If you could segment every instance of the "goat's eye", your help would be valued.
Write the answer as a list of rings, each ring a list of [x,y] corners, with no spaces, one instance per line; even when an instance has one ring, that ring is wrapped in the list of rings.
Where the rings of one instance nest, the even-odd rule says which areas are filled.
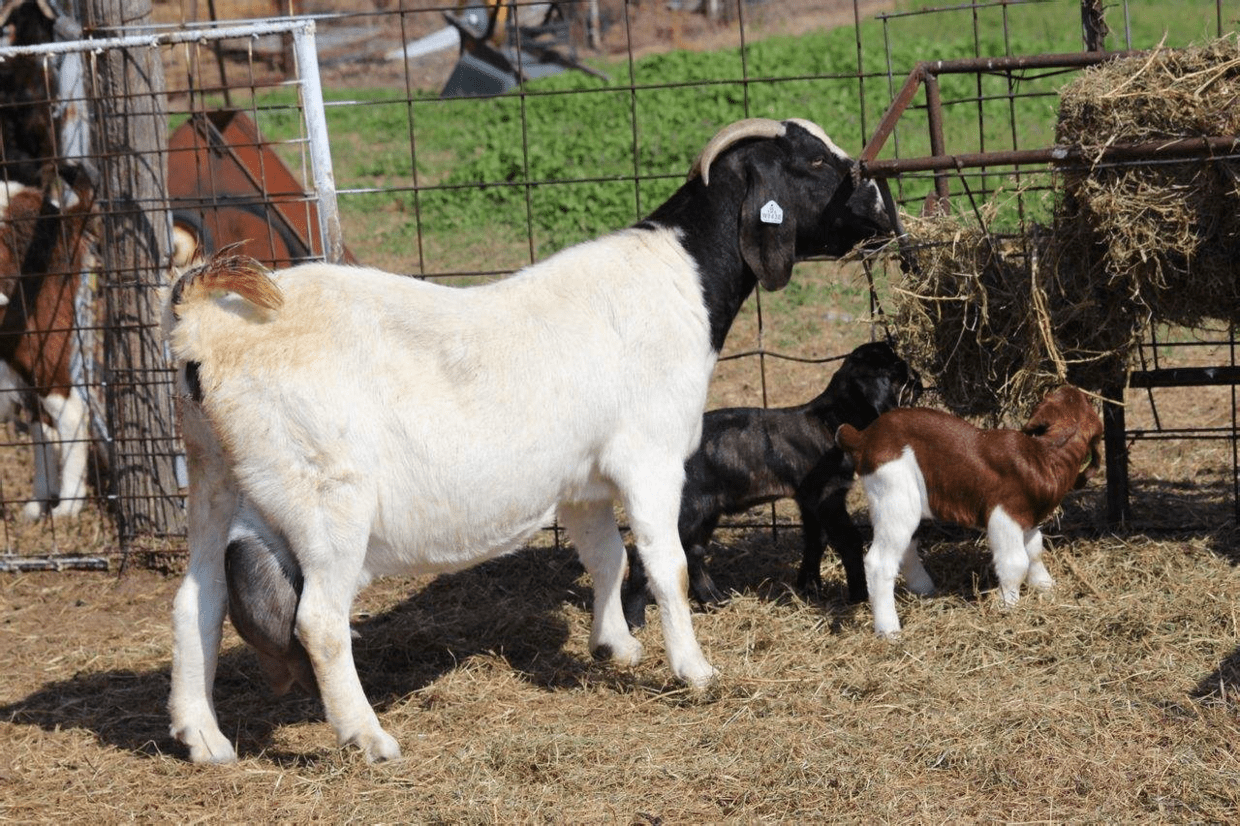
[[[810,163],[811,168],[821,168],[826,162],[826,157],[820,156],[813,159]]]

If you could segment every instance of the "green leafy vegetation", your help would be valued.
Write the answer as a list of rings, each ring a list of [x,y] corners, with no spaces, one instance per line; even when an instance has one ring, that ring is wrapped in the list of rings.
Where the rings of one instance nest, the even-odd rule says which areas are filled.
[[[720,125],[741,117],[806,117],[820,122],[845,149],[856,153],[872,133],[892,96],[917,61],[1081,50],[1078,4],[1056,0],[918,15],[897,13],[853,27],[757,40],[740,49],[669,53],[598,66],[613,78],[608,82],[579,72],[567,72],[526,84],[524,88],[496,98],[440,100],[431,92],[408,99],[403,89],[329,91],[328,121],[337,180],[347,209],[394,216],[399,225],[385,228],[385,243],[413,251],[417,236],[531,240],[534,257],[639,219],[678,187],[697,152]],[[1017,79],[1004,75],[946,75],[941,78],[946,144],[952,153],[1046,146],[1053,143],[1057,89],[1070,75],[1050,71]],[[1122,8],[1113,9],[1111,47],[1149,48],[1162,41],[1179,46],[1214,34],[1214,0],[1169,4],[1145,0],[1128,4],[1131,36],[1123,34]],[[930,153],[921,92],[880,157],[916,157]],[[269,139],[293,138],[299,129],[288,92],[263,99],[260,126]],[[902,179],[898,198],[915,204],[933,186],[929,176]],[[1007,183],[995,176],[978,184],[982,192]]]

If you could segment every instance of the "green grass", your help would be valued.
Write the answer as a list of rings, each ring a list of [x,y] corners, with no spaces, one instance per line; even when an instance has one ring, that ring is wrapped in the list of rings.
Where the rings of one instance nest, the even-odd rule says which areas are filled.
[[[635,61],[596,64],[613,78],[610,82],[573,71],[529,83],[521,91],[494,98],[444,101],[426,93],[407,101],[404,89],[329,91],[328,121],[337,183],[347,209],[359,211],[354,223],[375,231],[383,261],[403,256],[403,268],[433,273],[453,269],[455,258],[446,252],[440,260],[417,260],[418,234],[447,250],[458,236],[466,247],[476,246],[477,237],[533,247],[533,257],[542,258],[560,247],[636,221],[675,190],[700,147],[720,125],[744,116],[805,117],[818,121],[848,151],[858,151],[879,121],[894,91],[918,60],[1080,51],[1079,4],[1057,0],[917,15],[895,14],[862,23],[859,40],[852,27],[751,41],[744,51],[672,52]],[[1053,144],[1057,89],[1071,74],[1050,73],[1014,82],[1003,76],[944,76],[941,81],[949,152],[1041,147]],[[1213,35],[1215,24],[1214,0],[1188,0],[1176,4],[1132,0],[1128,15],[1131,46],[1182,45]],[[280,140],[299,133],[291,96],[284,92],[261,97],[260,126],[266,138]],[[918,157],[930,153],[923,108],[908,111],[882,156]],[[907,176],[900,182],[899,197],[914,205],[931,187],[930,177]],[[1108,7],[1112,48],[1127,46],[1122,7]],[[981,195],[1005,182],[1000,174],[977,183]],[[531,257],[527,248],[515,265]]]

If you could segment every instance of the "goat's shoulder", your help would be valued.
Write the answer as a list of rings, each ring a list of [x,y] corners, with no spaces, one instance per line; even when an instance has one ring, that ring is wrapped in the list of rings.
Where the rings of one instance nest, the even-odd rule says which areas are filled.
[[[858,464],[857,472],[864,475],[872,473],[880,466],[896,459],[910,449],[922,466],[934,466],[951,457],[969,453],[976,443],[980,431],[974,425],[959,417],[937,409],[920,407],[893,408],[885,412],[858,434],[849,438],[849,448]]]
[[[931,442],[943,444],[967,443],[973,444],[981,432],[975,425],[960,417],[938,409],[921,407],[893,408],[885,412],[863,431],[867,443],[900,444],[914,447]]]
[[[580,290],[582,278],[589,279],[596,286],[616,285],[617,289],[629,289],[630,285],[647,283],[652,280],[664,280],[671,273],[696,272],[696,265],[681,243],[681,234],[677,229],[646,223],[637,226],[620,229],[594,239],[583,241],[562,249],[545,259],[523,269],[518,275],[524,280],[560,279],[574,281]]]

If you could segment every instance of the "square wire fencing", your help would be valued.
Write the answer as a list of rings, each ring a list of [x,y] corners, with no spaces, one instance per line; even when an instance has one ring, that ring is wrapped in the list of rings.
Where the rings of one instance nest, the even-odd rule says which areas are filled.
[[[172,402],[171,375],[160,330],[160,298],[172,278],[228,237],[246,242],[245,251],[274,267],[311,259],[345,260],[315,53],[313,20],[287,19],[203,29],[146,30],[117,37],[81,38],[72,20],[57,20],[68,39],[10,45],[0,49],[0,63],[25,82],[23,99],[9,103],[3,172],[8,201],[6,248],[10,265],[4,331],[14,386],[10,452],[4,477],[6,568],[99,567],[110,557],[136,550],[154,561],[183,545],[185,472]],[[230,108],[209,108],[198,93],[171,99],[163,82],[163,67],[177,49],[189,63],[219,40],[288,37],[293,58],[289,76],[230,92]],[[279,112],[296,132],[278,145],[261,140],[254,124]],[[259,103],[267,88],[283,93],[283,103]]]
[[[913,10],[892,2],[810,0],[667,3],[590,0],[551,3],[432,0],[282,3],[257,0],[79,3],[46,25],[36,19],[44,5],[28,0],[5,26],[0,71],[26,78],[27,97],[0,100],[5,131],[3,181],[50,193],[66,212],[78,197],[68,168],[84,164],[92,173],[94,263],[78,273],[75,319],[52,329],[70,332],[78,370],[72,383],[88,402],[90,426],[59,440],[90,447],[85,486],[54,489],[84,505],[76,515],[55,512],[58,496],[43,495],[51,513],[36,521],[23,518],[39,468],[61,460],[29,440],[57,447],[45,403],[26,395],[1,451],[0,478],[6,565],[107,564],[126,556],[149,565],[177,564],[184,547],[179,450],[157,317],[158,292],[179,269],[234,242],[273,268],[325,256],[461,286],[503,277],[565,245],[637,222],[675,190],[702,145],[721,125],[745,117],[806,117],[818,122],[875,177],[886,181],[911,234],[882,258],[804,262],[784,293],[755,295],[736,322],[717,370],[710,406],[788,406],[814,397],[851,344],[885,332],[924,362],[954,408],[951,378],[970,364],[947,359],[976,325],[971,313],[938,325],[954,335],[955,348],[924,348],[897,305],[911,261],[962,245],[921,228],[916,220],[947,216],[1000,255],[995,270],[1028,285],[1041,263],[1031,239],[1047,235],[1066,176],[1098,167],[1093,156],[1068,162],[1054,155],[1060,92],[1091,66],[1123,55],[1217,39],[1236,27],[1222,0],[1192,0],[1169,13],[1158,3],[979,2]],[[1110,411],[1108,495],[1098,518],[1142,526],[1142,497],[1181,503],[1183,528],[1235,518],[1237,473],[1234,371],[1236,363],[1234,323],[1213,319],[1199,328],[1153,321],[1127,364],[1115,366]],[[966,383],[981,418],[1015,418],[1013,371],[987,365]],[[773,507],[741,515],[730,526],[765,531],[796,527],[795,511]],[[10,122],[33,112],[51,138],[28,151],[9,142]],[[1192,162],[1228,173],[1236,156],[1228,144],[1205,144]],[[1219,386],[1184,390],[1179,368],[1210,369]],[[1142,172],[1167,161],[1140,153],[1105,163]],[[39,391],[56,389],[50,378],[25,377]]]

